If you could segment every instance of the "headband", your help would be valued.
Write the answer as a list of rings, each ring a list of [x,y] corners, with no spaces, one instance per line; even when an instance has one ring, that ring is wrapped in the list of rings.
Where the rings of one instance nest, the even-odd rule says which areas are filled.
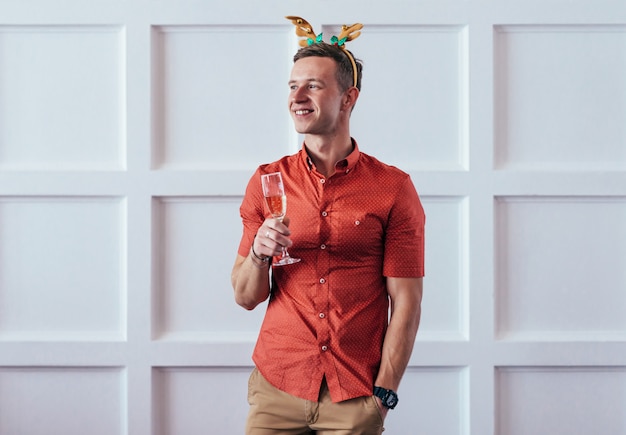
[[[340,47],[348,57],[352,65],[353,71],[353,78],[354,86],[357,87],[358,77],[358,72],[355,60],[351,53],[345,48],[345,42],[356,39],[360,35],[363,25],[359,23],[356,23],[350,26],[343,25],[342,30],[339,36],[332,36],[331,41],[330,39],[331,44]],[[307,21],[300,17],[294,16],[286,16],[296,27],[296,35],[307,38],[299,40],[299,46],[304,47],[322,42],[322,33],[316,36],[311,26]]]

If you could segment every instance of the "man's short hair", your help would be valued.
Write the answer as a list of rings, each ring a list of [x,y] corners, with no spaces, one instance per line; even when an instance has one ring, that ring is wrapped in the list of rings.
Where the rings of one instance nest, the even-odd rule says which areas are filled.
[[[323,42],[318,42],[302,48],[295,54],[293,59],[294,63],[302,58],[311,57],[325,57],[332,58],[337,64],[337,72],[336,76],[341,90],[344,91],[354,85],[354,75],[352,63],[343,48]],[[354,58],[357,69],[357,81],[356,85],[357,89],[361,90],[361,84],[363,64],[360,60]]]

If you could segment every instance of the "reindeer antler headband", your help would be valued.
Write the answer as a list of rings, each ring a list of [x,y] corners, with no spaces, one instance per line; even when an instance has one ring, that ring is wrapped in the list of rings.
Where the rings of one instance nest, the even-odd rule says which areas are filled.
[[[332,36],[330,43],[342,49],[349,59],[352,65],[353,71],[354,86],[356,87],[358,82],[358,72],[355,60],[351,53],[345,48],[345,42],[356,39],[360,35],[363,25],[359,23],[356,23],[350,26],[343,25],[342,30],[339,36]],[[311,25],[307,21],[300,17],[294,16],[286,16],[296,27],[296,35],[307,38],[299,41],[300,46],[305,47],[314,44],[322,42],[322,33],[316,36]]]

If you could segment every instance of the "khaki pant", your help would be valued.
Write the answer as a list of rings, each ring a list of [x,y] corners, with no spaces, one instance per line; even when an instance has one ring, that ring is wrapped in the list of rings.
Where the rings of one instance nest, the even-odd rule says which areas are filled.
[[[361,397],[333,404],[325,381],[323,382],[318,403],[295,397],[272,386],[255,367],[250,377],[248,391],[248,400],[250,407],[246,427],[246,435],[288,435],[321,434],[344,435],[380,435],[383,431],[383,420],[374,396]]]

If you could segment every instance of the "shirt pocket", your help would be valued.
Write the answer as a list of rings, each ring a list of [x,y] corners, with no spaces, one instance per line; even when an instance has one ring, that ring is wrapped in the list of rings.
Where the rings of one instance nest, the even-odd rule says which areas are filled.
[[[338,246],[343,259],[348,260],[359,260],[364,258],[364,256],[375,255],[379,252],[382,256],[383,238],[383,227],[381,221],[376,216],[364,213],[339,216],[336,230],[338,235]]]

